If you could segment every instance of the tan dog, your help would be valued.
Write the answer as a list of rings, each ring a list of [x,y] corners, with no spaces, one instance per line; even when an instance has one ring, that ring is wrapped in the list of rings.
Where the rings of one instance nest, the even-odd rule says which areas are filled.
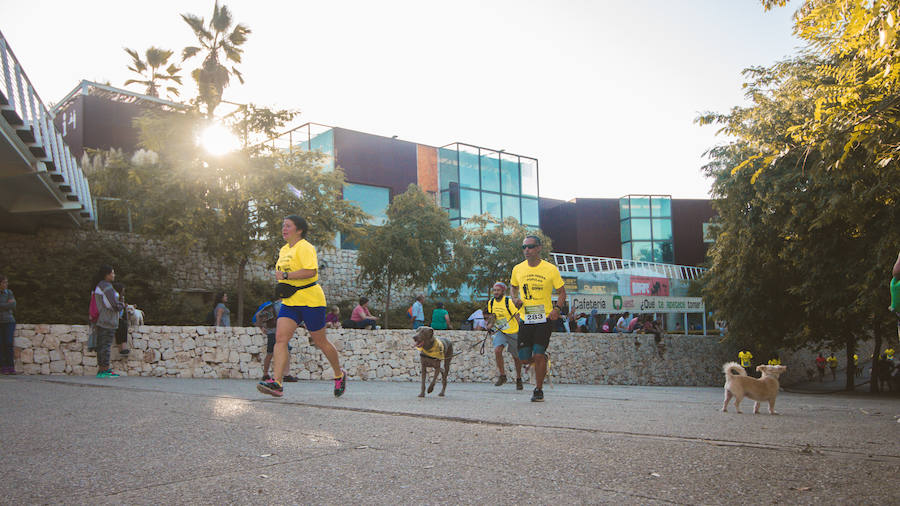
[[[767,401],[769,405],[769,413],[773,415],[777,414],[774,409],[775,402],[779,389],[778,377],[786,370],[786,366],[758,365],[756,369],[763,374],[759,379],[747,376],[745,369],[736,362],[730,362],[723,365],[723,371],[726,375],[725,396],[722,412],[726,412],[730,400],[734,396],[736,412],[741,413],[739,406],[745,396],[755,401],[754,414],[759,412],[760,402]]]

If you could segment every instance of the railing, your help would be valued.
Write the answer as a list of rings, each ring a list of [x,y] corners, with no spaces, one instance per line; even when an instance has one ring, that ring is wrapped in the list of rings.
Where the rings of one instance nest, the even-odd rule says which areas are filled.
[[[650,271],[671,279],[692,280],[701,278],[706,269],[699,267],[639,261],[616,258],[598,257],[560,253],[550,253],[561,272],[607,272],[623,270],[639,270]]]
[[[94,220],[94,214],[89,185],[81,167],[73,156],[52,121],[52,116],[38,95],[19,62],[10,48],[4,35],[0,31],[0,93],[0,106],[4,118],[17,132],[19,138],[27,148],[25,156],[29,156],[36,162],[31,164],[37,173],[46,171],[62,196],[56,195],[61,204],[60,211],[78,211],[79,219]]]

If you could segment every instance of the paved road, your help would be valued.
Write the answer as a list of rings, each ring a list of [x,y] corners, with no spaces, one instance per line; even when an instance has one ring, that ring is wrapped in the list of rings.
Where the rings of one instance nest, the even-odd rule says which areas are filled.
[[[900,461],[900,398],[783,393],[777,401],[781,416],[757,415],[720,412],[722,392],[719,388],[635,387],[558,385],[545,389],[546,403],[529,403],[530,392],[482,384],[450,384],[447,398],[417,398],[417,383],[350,382],[346,396],[336,400],[326,382],[288,383],[285,399],[260,396],[251,381],[143,378],[21,377],[0,378],[0,435],[4,457],[0,463],[0,502],[7,504],[46,503],[86,504],[239,503],[373,503],[377,504],[526,503],[721,504],[725,503],[896,504],[900,501],[896,479]]]

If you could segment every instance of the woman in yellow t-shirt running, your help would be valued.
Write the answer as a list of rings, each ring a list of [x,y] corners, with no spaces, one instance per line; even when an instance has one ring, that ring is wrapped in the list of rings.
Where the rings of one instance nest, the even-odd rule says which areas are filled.
[[[273,359],[274,377],[257,385],[258,391],[277,397],[283,396],[282,376],[289,359],[288,343],[293,336],[300,323],[304,323],[309,334],[312,344],[321,350],[331,365],[334,375],[334,394],[337,398],[345,392],[347,377],[346,371],[341,369],[337,352],[332,343],[327,339],[325,327],[326,300],[322,289],[318,282],[318,261],[315,249],[305,238],[308,231],[308,225],[305,219],[294,214],[283,219],[282,235],[287,243],[281,248],[274,275],[277,281],[276,296],[283,298],[278,315]]]

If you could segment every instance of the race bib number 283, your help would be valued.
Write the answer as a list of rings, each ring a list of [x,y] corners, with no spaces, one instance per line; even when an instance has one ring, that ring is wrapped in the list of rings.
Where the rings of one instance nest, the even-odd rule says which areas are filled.
[[[537,305],[526,305],[524,308],[523,323],[528,324],[546,323],[546,312],[543,304],[539,304]]]

